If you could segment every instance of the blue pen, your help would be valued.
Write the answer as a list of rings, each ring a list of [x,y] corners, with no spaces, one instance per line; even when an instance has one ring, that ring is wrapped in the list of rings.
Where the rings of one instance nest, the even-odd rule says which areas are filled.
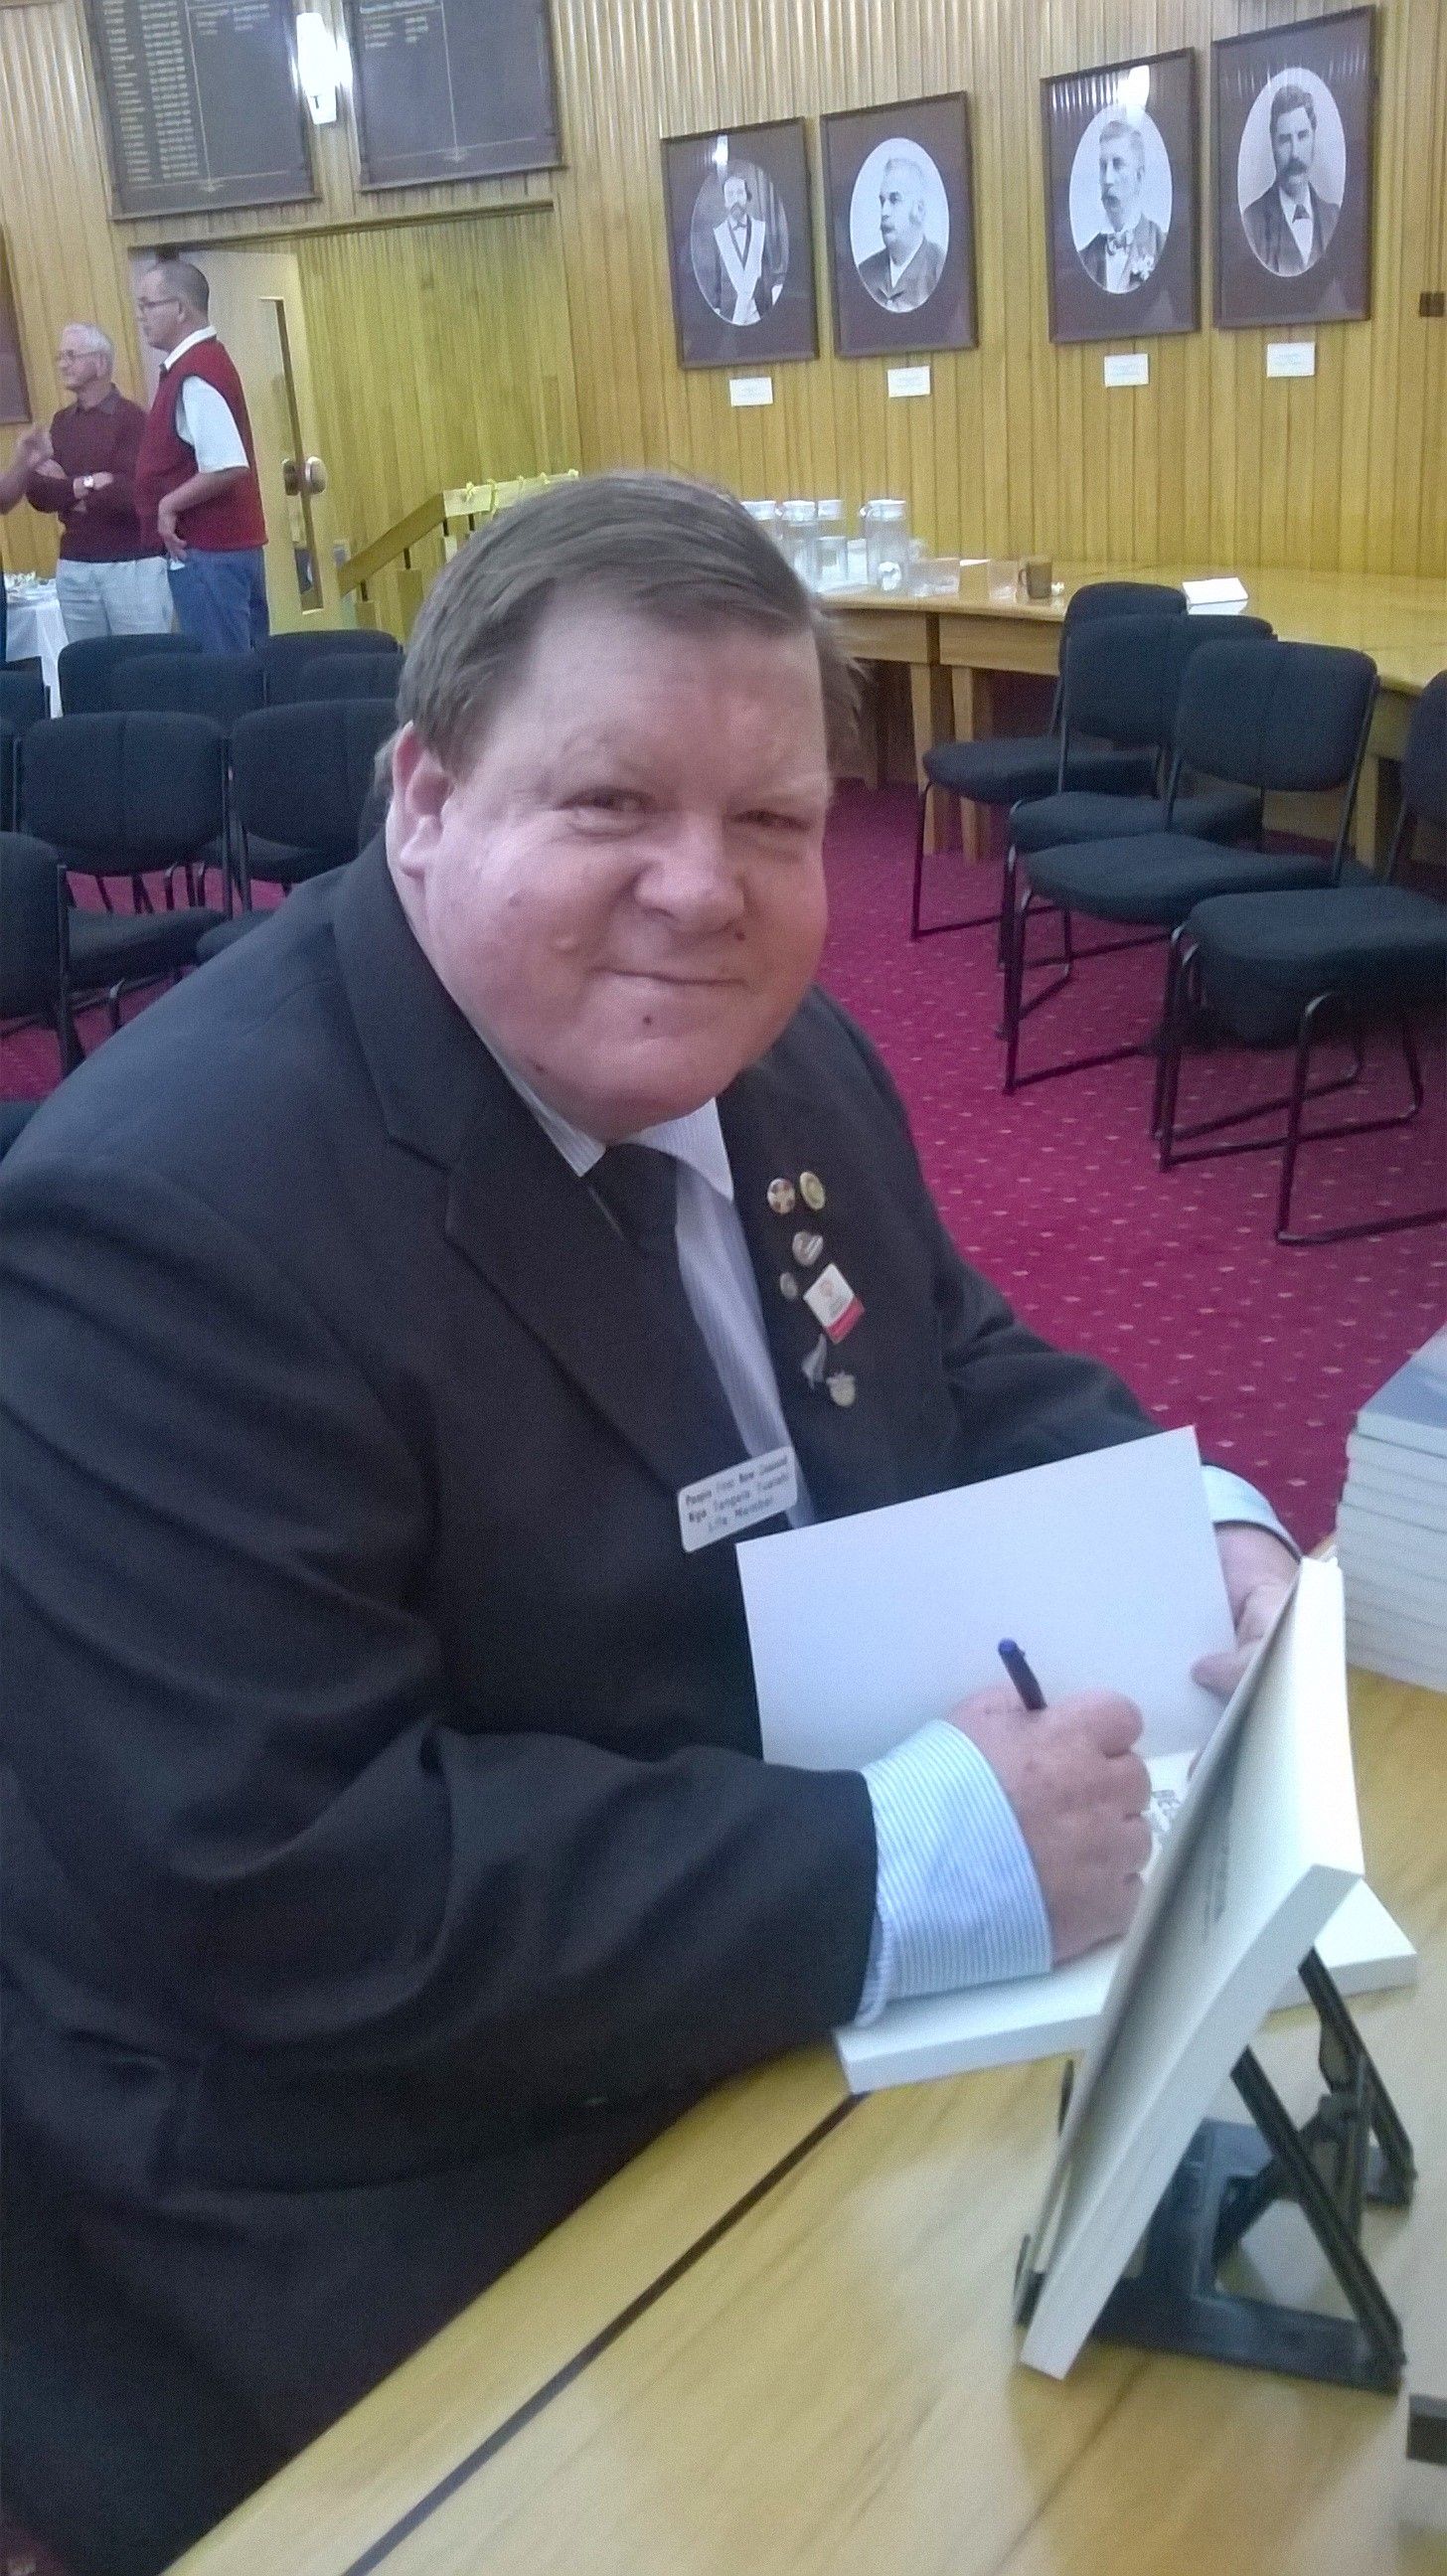
[[[1036,1714],[1046,1708],[1045,1696],[1030,1666],[1018,1644],[1012,1638],[999,1641],[998,1652],[1026,1710]]]

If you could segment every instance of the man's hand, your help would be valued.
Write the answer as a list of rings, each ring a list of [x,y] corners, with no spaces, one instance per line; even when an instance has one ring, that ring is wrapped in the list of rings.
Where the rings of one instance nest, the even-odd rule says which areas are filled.
[[[1297,1561],[1291,1551],[1269,1530],[1249,1523],[1226,1523],[1217,1527],[1216,1538],[1235,1628],[1235,1651],[1203,1657],[1192,1669],[1193,1678],[1224,1700],[1229,1698],[1246,1669],[1256,1645],[1266,1633],[1295,1577]]]
[[[89,494],[95,494],[110,488],[116,479],[110,472],[98,471],[88,475],[85,479]]]
[[[178,564],[186,562],[189,549],[179,533],[173,494],[162,499],[157,512],[158,529],[162,543],[169,558]]]
[[[33,466],[31,470],[41,479],[68,485],[72,480],[52,456],[47,455]]]
[[[1151,1790],[1146,1767],[1132,1749],[1143,1728],[1139,1710],[1121,1695],[1100,1692],[1070,1694],[1037,1714],[1025,1712],[1013,1690],[995,1685],[976,1693],[951,1713],[951,1721],[973,1740],[990,1764],[1009,1799],[1032,1857],[1046,1903],[1057,1965],[1125,1931],[1135,1908],[1152,1842],[1144,1813]]]
[[[38,471],[54,456],[49,432],[43,425],[37,424],[25,429],[16,440],[13,460],[29,471]]]

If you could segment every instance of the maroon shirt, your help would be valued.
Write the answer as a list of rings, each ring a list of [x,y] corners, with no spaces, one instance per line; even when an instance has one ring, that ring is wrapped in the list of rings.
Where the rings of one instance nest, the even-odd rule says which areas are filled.
[[[132,480],[146,418],[142,410],[113,387],[103,402],[87,410],[74,403],[54,416],[50,432],[55,459],[69,479],[64,483],[42,473],[31,474],[26,485],[27,498],[36,509],[57,513],[62,523],[61,559],[80,562],[129,561],[161,554],[159,540],[142,535],[135,505]],[[74,485],[85,473],[111,473],[116,479],[105,491],[77,498]]]

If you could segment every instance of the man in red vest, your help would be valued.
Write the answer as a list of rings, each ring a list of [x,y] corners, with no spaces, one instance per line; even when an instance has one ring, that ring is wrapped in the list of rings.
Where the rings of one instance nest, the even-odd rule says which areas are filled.
[[[265,528],[248,409],[237,370],[208,321],[209,285],[201,270],[185,259],[163,259],[143,278],[137,303],[144,337],[165,355],[135,468],[134,490],[142,531],[156,533],[167,555],[170,589],[179,627],[209,652],[245,652],[266,639],[269,628],[264,576]]]

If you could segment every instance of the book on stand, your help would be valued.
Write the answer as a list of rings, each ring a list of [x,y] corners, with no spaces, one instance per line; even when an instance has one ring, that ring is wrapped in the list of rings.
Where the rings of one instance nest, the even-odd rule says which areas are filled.
[[[1346,1590],[1346,1644],[1349,1661],[1389,1677],[1447,1692],[1447,1335],[1441,1330],[1363,1405],[1347,1442],[1347,1472],[1337,1523],[1337,1550]]]

